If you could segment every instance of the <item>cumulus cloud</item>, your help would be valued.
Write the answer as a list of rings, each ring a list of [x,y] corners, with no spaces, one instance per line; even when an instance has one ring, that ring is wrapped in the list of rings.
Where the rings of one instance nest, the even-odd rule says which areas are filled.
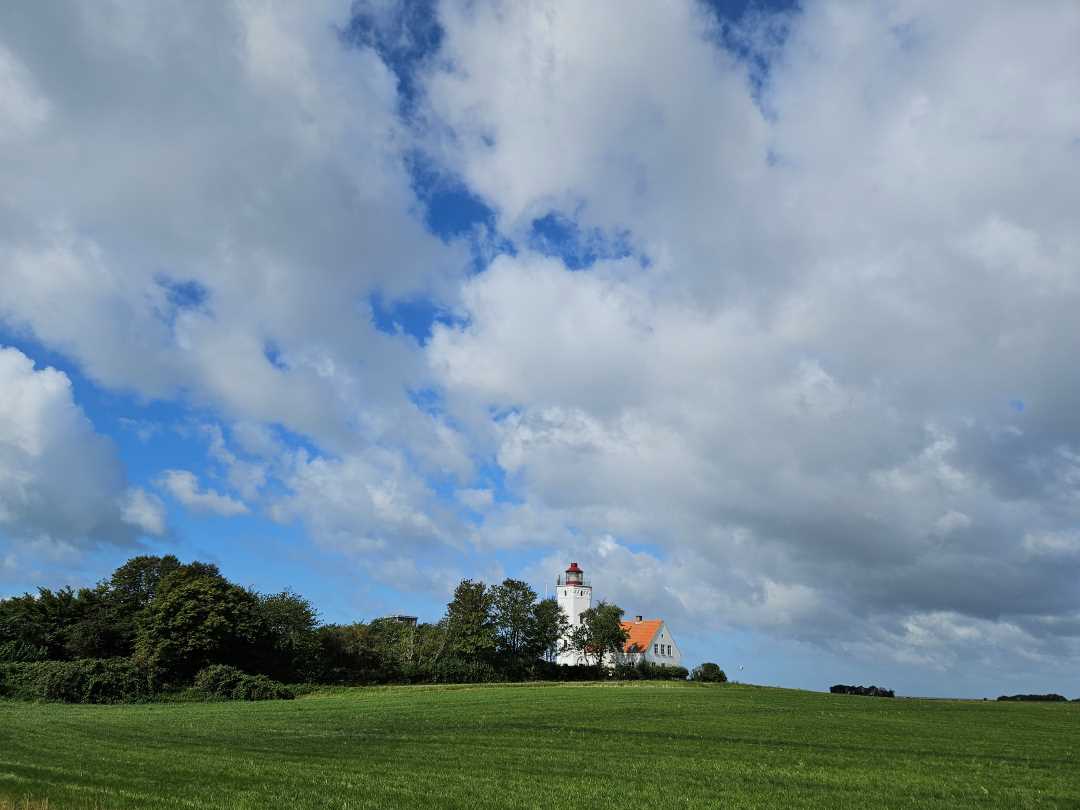
[[[342,549],[401,552],[408,548],[419,549],[428,544],[452,541],[453,525],[442,516],[432,493],[422,479],[412,473],[399,453],[371,449],[368,453],[341,458],[311,457],[302,451],[295,454],[282,479],[289,493],[274,503],[271,514],[280,521],[301,519],[316,539]]]
[[[458,499],[469,508],[475,511],[480,512],[487,511],[494,503],[494,494],[490,489],[482,488],[468,488],[460,491],[457,494]]]
[[[127,492],[122,502],[122,518],[124,522],[139,529],[149,535],[160,536],[165,534],[167,530],[167,515],[164,505],[157,496],[139,487],[131,487]]]
[[[132,543],[139,534],[161,535],[165,530],[165,517],[157,501],[140,488],[129,488],[113,444],[97,432],[74,399],[70,381],[64,373],[52,368],[36,369],[32,361],[16,349],[0,346],[0,539],[44,548],[57,545],[78,546],[99,542]]]
[[[299,524],[315,543],[343,554],[364,569],[367,580],[397,589],[425,593],[440,602],[466,574],[461,559],[469,551],[465,537],[465,526],[458,512],[440,499],[423,477],[417,474],[400,452],[384,448],[369,448],[366,452],[338,457],[314,456],[302,450],[286,456],[278,477],[282,494],[270,500],[269,515],[282,524]]]
[[[97,383],[151,397],[186,397],[240,421],[277,423],[327,444],[346,445],[359,433],[421,436],[439,428],[411,405],[405,393],[423,370],[408,337],[383,335],[373,325],[367,298],[446,293],[466,262],[465,251],[442,242],[424,228],[405,161],[412,139],[398,118],[395,77],[370,46],[347,47],[340,33],[349,20],[349,2],[321,2],[300,8],[283,3],[169,3],[150,12],[121,2],[92,10],[75,2],[60,10],[0,10],[0,109],[30,110],[4,119],[34,131],[7,144],[0,158],[0,267],[0,322],[69,355]]]
[[[163,472],[157,480],[157,485],[186,507],[197,512],[229,517],[247,513],[249,509],[243,502],[222,493],[200,487],[198,478],[192,471],[171,469]]]
[[[699,620],[729,622],[848,649],[902,649],[940,661],[945,639],[968,638],[972,648],[1036,649],[1025,661],[1077,656],[1075,566],[1050,564],[1067,558],[1077,517],[1078,376],[1065,354],[1078,339],[1080,245],[1067,212],[1077,208],[1080,66],[1071,43],[1080,32],[1080,14],[1069,4],[968,9],[897,2],[886,13],[839,3],[808,3],[798,15],[750,23],[736,35],[770,59],[767,77],[723,48],[724,36],[701,6],[687,4],[672,14],[645,4],[634,14],[571,3],[480,3],[442,8],[445,58],[427,76],[430,106],[448,125],[442,154],[496,210],[511,233],[552,212],[584,227],[625,234],[632,256],[572,273],[560,260],[523,253],[500,258],[462,288],[463,323],[437,328],[427,354],[457,413],[510,476],[520,502],[499,508],[478,531],[478,542],[545,545],[563,538],[615,535],[660,548],[680,589],[698,596],[678,610]],[[564,527],[536,533],[537,514]]]
[[[571,556],[612,573],[614,598],[702,629],[747,628],[877,660],[885,656],[934,669],[976,659],[1000,667],[1050,668],[1080,658],[1075,527],[1080,516],[1080,380],[1072,350],[1080,339],[1080,246],[1073,215],[1080,207],[1080,10],[1066,0],[1036,4],[892,3],[884,9],[820,0],[791,13],[750,15],[723,25],[703,3],[476,2],[440,4],[435,26],[382,2],[354,6],[371,30],[345,44],[349,4],[171,3],[147,12],[120,3],[50,15],[0,10],[0,139],[0,321],[73,358],[99,386],[206,407],[221,424],[200,432],[228,494],[203,488],[195,471],[168,469],[160,485],[190,507],[237,515],[251,505],[418,587],[433,587],[416,556],[450,572],[466,554],[522,553],[541,583]],[[494,211],[494,230],[474,255],[427,230],[408,161],[417,152]],[[417,295],[453,311],[424,344],[373,326],[372,294],[391,302]],[[161,531],[161,501],[109,472],[79,486],[105,487],[114,525]],[[95,519],[44,517],[8,497],[3,512],[68,538],[90,533]],[[75,432],[86,463],[117,469],[90,428]],[[567,226],[579,245],[535,232],[537,218]]]
[[[1058,556],[1066,558],[1080,556],[1080,532],[1075,531],[1066,531],[1035,533],[1025,534],[1023,541],[1023,546],[1025,550],[1034,555],[1043,555]]]
[[[50,111],[48,102],[37,93],[26,69],[8,49],[0,47],[0,143],[26,137],[31,134],[47,120]]]

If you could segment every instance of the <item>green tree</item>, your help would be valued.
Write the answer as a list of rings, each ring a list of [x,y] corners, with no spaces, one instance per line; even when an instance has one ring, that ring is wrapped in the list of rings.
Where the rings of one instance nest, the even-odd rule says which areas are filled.
[[[314,679],[324,682],[348,684],[381,682],[386,668],[385,664],[374,647],[368,625],[361,623],[345,625],[326,625],[316,629],[316,638],[319,646],[318,657],[318,673]]]
[[[165,682],[184,682],[207,664],[222,663],[250,669],[260,644],[266,637],[258,596],[226,580],[211,566],[184,566],[164,577],[152,601],[140,618],[135,652],[137,660]]]
[[[554,598],[548,598],[538,602],[534,608],[530,635],[528,643],[529,653],[532,657],[550,661],[554,660],[559,645],[569,629],[569,622],[565,613]]]
[[[51,590],[40,587],[36,596],[28,594],[0,601],[0,660],[67,660],[77,658],[107,658],[128,655],[130,651],[117,624],[119,615],[106,584],[92,588]]]
[[[183,567],[178,558],[172,555],[159,556],[141,555],[130,559],[114,571],[108,583],[108,588],[115,602],[126,611],[133,614],[149,606],[157,592],[160,583],[166,576]]]
[[[509,662],[516,663],[533,656],[533,639],[535,635],[535,613],[537,594],[526,582],[507,578],[504,582],[491,588],[492,619],[494,623],[497,653]]]
[[[484,583],[470,580],[462,580],[455,590],[452,601],[448,605],[447,620],[447,651],[453,656],[464,659],[488,660],[496,649],[496,628],[493,615],[493,600],[491,592]]]
[[[571,631],[569,638],[569,646],[583,656],[586,662],[595,665],[602,665],[606,656],[617,659],[622,653],[629,634],[620,626],[624,613],[623,609],[612,603],[602,601],[595,606],[582,612],[580,616],[580,624]]]
[[[28,593],[0,601],[0,643],[4,660],[53,660],[65,658],[66,625],[74,619],[73,609],[62,591],[59,596],[42,587],[36,596]],[[73,595],[68,589],[67,594],[73,602]]]
[[[432,662],[432,680],[446,682],[484,682],[498,680],[501,674],[496,665],[497,634],[493,616],[493,600],[491,590],[482,582],[462,580],[456,588],[446,616],[441,623],[445,629],[442,635],[442,643]]]
[[[67,660],[73,657],[72,642],[79,640],[75,628],[85,616],[90,602],[68,586],[55,591],[39,587],[37,595],[25,594],[0,602],[0,643],[11,643],[11,647],[6,647],[9,653],[15,652],[19,656],[37,655],[40,660]]]
[[[308,680],[317,676],[319,643],[315,633],[318,622],[317,612],[308,600],[289,590],[274,594],[258,596],[258,604],[265,644],[259,669],[274,678],[285,680]]]
[[[415,681],[435,680],[439,658],[445,647],[446,629],[446,623],[444,619],[436,624],[426,623],[417,626],[412,647],[412,663],[405,673],[405,677]]]
[[[727,678],[726,674],[716,663],[710,662],[705,662],[693,669],[691,675],[691,680],[702,682],[711,682],[722,683],[727,682]]]
[[[84,588],[79,590],[76,596],[76,614],[66,632],[65,648],[69,658],[104,658],[125,657],[131,655],[133,638],[127,631],[130,619],[115,602],[107,585],[103,583],[92,589]]]
[[[182,567],[178,558],[172,555],[159,556],[141,555],[130,559],[114,571],[106,585],[108,596],[110,621],[118,649],[117,655],[130,656],[134,651],[139,618],[152,602],[164,578]]]

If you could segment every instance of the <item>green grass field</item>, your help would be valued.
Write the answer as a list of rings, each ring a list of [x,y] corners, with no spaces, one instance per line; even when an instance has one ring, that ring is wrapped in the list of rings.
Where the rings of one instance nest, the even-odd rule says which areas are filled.
[[[291,702],[88,706],[0,702],[0,809],[29,799],[48,808],[329,808],[852,807],[1080,807],[1080,705],[874,699],[752,687],[638,683],[629,685],[565,685],[357,688],[318,693]]]

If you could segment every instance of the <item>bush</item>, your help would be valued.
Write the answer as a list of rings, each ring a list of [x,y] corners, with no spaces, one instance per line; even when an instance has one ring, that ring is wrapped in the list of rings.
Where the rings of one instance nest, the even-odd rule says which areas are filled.
[[[698,682],[721,683],[726,683],[728,679],[725,672],[715,663],[711,662],[706,662],[694,668],[691,674],[691,680]]]
[[[0,643],[0,662],[33,662],[47,660],[48,654],[47,648],[16,640]]]
[[[49,701],[71,703],[124,703],[141,702],[151,699],[154,695],[149,676],[130,659],[117,658],[113,659],[79,659],[72,661],[53,661],[0,664],[0,695],[15,699]]]
[[[634,664],[617,664],[612,670],[612,676],[618,680],[686,680],[689,674],[688,670],[684,667],[651,663],[643,659]]]
[[[442,660],[435,668],[433,673],[436,681],[444,683],[489,683],[506,681],[506,677],[489,663],[481,660],[471,660],[454,657]]]
[[[998,701],[1019,701],[1042,702],[1067,702],[1067,698],[1059,694],[1051,693],[1049,694],[1019,694],[1008,696],[1002,695],[997,698]]]
[[[301,683],[291,683],[286,685],[286,688],[293,693],[294,697],[299,697],[316,693],[328,689],[324,685],[310,682],[303,682]]]
[[[291,699],[295,697],[294,693],[282,684],[262,675],[250,675],[237,668],[226,665],[218,664],[206,667],[197,674],[194,681],[194,688],[210,699],[256,701],[260,700]]]
[[[220,664],[208,666],[198,672],[194,680],[194,687],[209,696],[231,699],[232,691],[249,675],[236,667]]]
[[[252,675],[245,678],[234,690],[232,699],[250,701],[273,700],[289,700],[294,699],[295,695],[290,689],[280,682],[271,679],[263,675]]]
[[[839,684],[831,687],[830,692],[834,694],[844,694],[893,698],[894,694],[893,690],[886,689],[875,686],[863,687],[865,686],[845,685]]]
[[[561,682],[568,681],[591,681],[602,680],[606,678],[606,674],[602,667],[592,665],[572,666],[541,660],[534,663],[531,669],[532,680]]]

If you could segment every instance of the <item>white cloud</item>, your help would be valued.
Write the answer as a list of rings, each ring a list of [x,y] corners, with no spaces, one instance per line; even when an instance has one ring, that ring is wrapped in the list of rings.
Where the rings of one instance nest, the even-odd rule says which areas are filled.
[[[1024,536],[1023,543],[1024,549],[1034,555],[1043,555],[1063,558],[1080,557],[1080,532],[1074,531],[1029,533]]]
[[[967,515],[959,511],[951,510],[941,516],[934,524],[934,529],[940,536],[944,537],[956,531],[960,531],[969,528],[972,523],[971,518]]]
[[[461,490],[457,494],[458,499],[470,509],[477,512],[483,512],[491,508],[494,503],[494,495],[492,490],[484,488],[470,488]]]
[[[270,465],[260,460],[254,461],[238,457],[227,445],[223,431],[218,425],[203,425],[201,431],[209,440],[208,456],[223,467],[230,486],[248,500],[253,500],[258,497],[261,489],[267,484],[270,473]],[[266,428],[260,430],[251,426],[241,429],[241,445],[245,439],[250,443],[254,439],[257,450],[268,450],[274,447],[272,436]],[[279,452],[284,448],[277,447]]]
[[[187,470],[170,469],[163,472],[157,479],[157,485],[186,507],[196,512],[229,517],[246,514],[249,510],[243,502],[224,494],[208,489],[202,489],[195,474]]]
[[[74,399],[70,381],[64,373],[52,368],[35,369],[32,361],[16,349],[0,346],[0,536],[11,543],[75,546],[95,542],[130,543],[139,533],[158,534],[165,530],[164,519],[141,490],[127,488],[124,471],[109,440],[98,434]]]
[[[122,516],[125,523],[138,528],[147,534],[158,536],[165,534],[167,529],[167,517],[164,505],[157,496],[138,487],[133,487],[128,490],[122,502]]]
[[[271,429],[267,426],[256,423],[240,422],[232,426],[230,432],[233,439],[243,451],[258,458],[271,459],[280,455],[284,451],[284,446]]]
[[[320,457],[312,458],[302,451],[295,454],[282,479],[289,493],[272,504],[271,515],[279,521],[302,520],[314,539],[327,545],[349,551],[389,552],[452,541],[454,525],[448,515],[442,514],[432,493],[421,479],[411,472],[401,455],[390,451],[373,449],[364,454],[335,459]]]
[[[1070,2],[1007,5],[895,3],[884,9],[816,1],[780,21],[761,15],[733,34],[770,58],[768,76],[726,50],[704,3],[477,2],[441,5],[442,45],[420,74],[413,129],[401,120],[397,78],[370,47],[341,48],[335,25],[347,20],[348,4],[174,3],[148,12],[118,4],[46,17],[0,10],[0,110],[16,109],[17,132],[0,156],[0,319],[74,359],[101,386],[210,407],[225,427],[207,431],[212,461],[231,491],[326,543],[425,582],[408,556],[432,552],[441,564],[462,550],[556,549],[544,564],[560,566],[571,553],[618,578],[617,599],[709,627],[743,626],[877,658],[886,652],[936,668],[1006,648],[1034,666],[1077,657],[1074,527],[1080,516],[1080,387],[1073,349],[1080,339],[1080,241],[1074,223],[1080,185],[1080,11]],[[499,230],[520,248],[464,279],[465,253],[424,230],[404,157],[422,147],[496,210]],[[532,218],[554,212],[588,235],[627,244],[631,255],[577,272],[523,247]],[[434,295],[461,318],[435,329],[427,346],[373,328],[366,296]],[[240,513],[243,501],[202,488],[193,471],[168,470],[162,486],[204,509]],[[8,478],[4,513],[67,538],[89,533],[95,520],[30,515]],[[160,526],[154,497],[130,494],[118,473],[103,491],[145,532]],[[90,430],[70,431],[88,465],[108,458]],[[367,8],[385,37],[402,26],[403,15],[382,5]],[[512,498],[496,500],[475,473],[495,467]],[[409,393],[431,388],[439,406],[419,409]]]
[[[501,465],[520,504],[498,506],[477,530],[477,544],[575,548],[572,537],[616,536],[660,548],[680,587],[724,621],[830,645],[843,637],[865,640],[865,655],[886,644],[941,663],[918,648],[972,626],[971,650],[1006,644],[1042,657],[1076,656],[1073,624],[1050,621],[1076,612],[1075,568],[1047,564],[1045,553],[1080,516],[1076,494],[1080,379],[1066,349],[1078,341],[1080,243],[1070,218],[1080,186],[1080,90],[1080,13],[1069,3],[998,7],[897,3],[884,12],[842,3],[814,2],[787,20],[784,45],[770,44],[771,70],[755,102],[746,66],[721,49],[699,6],[615,8],[596,3],[478,4],[442,8],[447,38],[425,84],[431,110],[450,125],[441,153],[499,213],[506,230],[523,234],[532,218],[555,211],[582,226],[619,234],[647,260],[600,261],[583,273],[526,252],[502,257],[462,287],[462,323],[437,329],[427,353],[456,418]],[[744,41],[761,47],[762,29],[747,29]]]
[[[35,89],[26,69],[9,50],[0,45],[0,143],[26,137],[32,134],[47,121],[50,113],[50,104]]]
[[[446,294],[468,260],[463,248],[445,245],[424,228],[405,162],[412,138],[397,116],[396,78],[370,47],[346,47],[338,32],[348,19],[350,3],[329,1],[295,7],[285,3],[169,3],[148,11],[117,2],[90,13],[76,3],[49,13],[0,11],[0,76],[18,68],[20,87],[36,86],[49,100],[52,122],[46,132],[12,143],[0,155],[0,199],[0,321],[68,355],[97,383],[154,398],[179,397],[218,409],[227,420],[277,424],[328,445],[347,446],[365,433],[441,444],[439,426],[410,404],[405,388],[421,384],[424,371],[410,338],[382,335],[371,323],[367,296],[380,291],[388,302],[401,295]]]

